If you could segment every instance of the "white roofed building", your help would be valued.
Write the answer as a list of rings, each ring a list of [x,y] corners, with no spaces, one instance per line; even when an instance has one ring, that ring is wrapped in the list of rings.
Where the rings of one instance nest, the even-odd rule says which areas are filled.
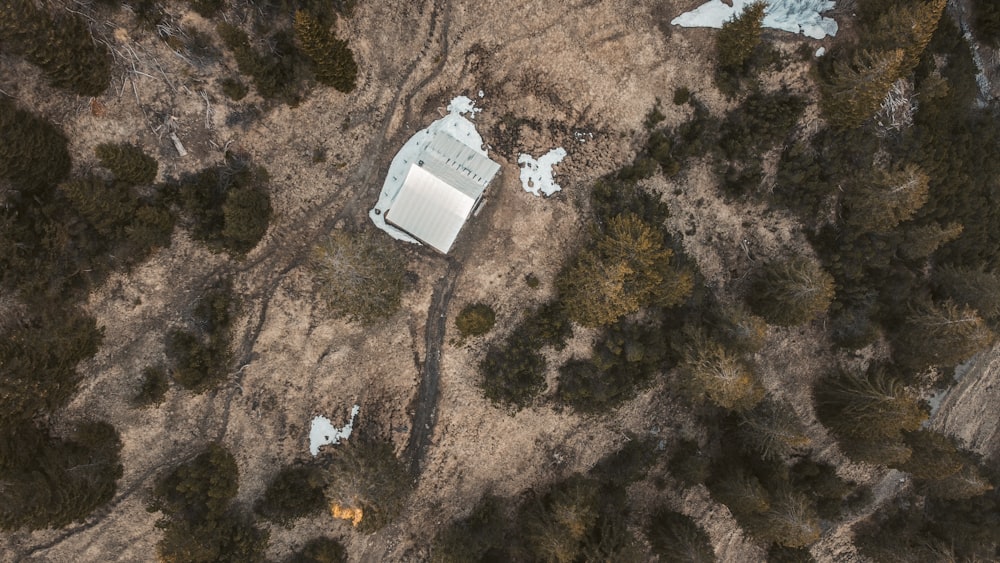
[[[461,228],[479,203],[487,187],[500,169],[500,165],[490,159],[481,151],[452,136],[447,130],[439,129],[433,132],[430,139],[409,162],[400,188],[385,212],[385,221],[440,252],[447,253],[451,248]]]

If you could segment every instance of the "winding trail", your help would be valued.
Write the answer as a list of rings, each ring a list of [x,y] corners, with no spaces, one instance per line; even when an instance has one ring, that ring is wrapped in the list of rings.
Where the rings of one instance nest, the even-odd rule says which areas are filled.
[[[437,418],[437,405],[439,386],[441,351],[446,331],[447,309],[461,270],[460,262],[453,259],[448,261],[448,267],[445,273],[435,284],[431,304],[428,310],[425,334],[425,351],[412,423],[412,431],[403,455],[409,466],[411,474],[416,478],[421,474],[420,464],[430,444]]]

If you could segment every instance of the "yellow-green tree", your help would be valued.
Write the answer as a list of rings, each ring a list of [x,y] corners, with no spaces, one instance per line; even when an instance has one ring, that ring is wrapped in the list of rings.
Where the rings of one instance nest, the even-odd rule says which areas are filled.
[[[685,379],[684,386],[696,400],[707,399],[720,407],[738,411],[745,411],[754,407],[763,397],[763,389],[759,383],[751,365],[738,354],[729,350],[714,340],[702,334],[695,334],[686,348],[681,366]]]
[[[763,266],[754,277],[747,300],[751,310],[772,324],[787,326],[799,325],[811,321],[827,310],[834,296],[834,279],[815,261],[804,256],[770,262]]]
[[[317,18],[303,10],[298,10],[295,15],[294,30],[302,49],[314,63],[317,81],[346,93],[355,89],[358,69],[353,52],[348,46],[347,41],[337,39],[333,32],[321,24]]]
[[[877,169],[872,177],[852,188],[844,197],[844,205],[847,224],[864,232],[889,232],[902,222],[911,219],[927,201],[929,194],[929,176],[916,165],[911,164],[894,170]]]
[[[898,362],[913,369],[922,369],[932,366],[954,366],[993,344],[995,336],[977,312],[969,307],[960,307],[951,300],[940,303],[921,301],[913,304],[894,340],[894,356]]]
[[[767,3],[762,1],[757,1],[746,5],[741,13],[728,21],[724,22],[716,38],[716,48],[719,66],[728,69],[738,69],[744,65],[760,42],[763,20]]]
[[[905,55],[902,48],[884,51],[861,51],[848,60],[842,60],[834,63],[831,75],[822,84],[820,106],[824,116],[830,124],[837,128],[846,129],[857,127],[877,112],[892,85],[900,76]]]
[[[907,76],[914,70],[936,29],[948,0],[930,0],[916,1],[908,0],[897,3],[889,8],[879,17],[870,31],[865,36],[863,41],[865,45],[874,50],[893,49],[902,49],[904,54],[900,69],[900,76]]]
[[[644,306],[671,306],[679,304],[690,292],[693,286],[693,278],[689,272],[674,267],[670,262],[673,252],[664,246],[663,231],[644,222],[636,215],[629,213],[612,218],[605,233],[599,234],[595,244],[583,250],[556,281],[568,315],[574,320],[585,326],[601,326],[610,324],[628,314],[636,312]]]

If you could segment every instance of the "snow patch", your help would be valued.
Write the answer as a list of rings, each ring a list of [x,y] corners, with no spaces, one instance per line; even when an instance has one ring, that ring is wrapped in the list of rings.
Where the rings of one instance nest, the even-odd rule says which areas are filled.
[[[820,39],[826,36],[835,36],[838,30],[838,23],[831,18],[821,16],[821,13],[832,9],[835,5],[835,0],[773,0],[766,6],[763,27],[795,33],[801,33],[809,38]],[[701,6],[674,19],[671,23],[683,27],[700,27],[721,28],[723,23],[741,13],[746,5],[753,0],[732,0],[732,7],[719,0],[710,0]]]
[[[317,416],[312,420],[310,434],[310,453],[314,456],[318,455],[320,446],[331,444],[339,444],[342,439],[347,439],[351,436],[355,419],[358,414],[360,409],[359,405],[354,405],[351,411],[351,417],[349,422],[341,428],[337,428],[333,426],[330,420],[322,416]]]
[[[520,177],[524,190],[537,196],[540,192],[546,196],[550,196],[562,188],[554,182],[552,167],[562,161],[567,154],[566,149],[558,147],[536,160],[528,154],[519,154],[518,163],[522,165]]]
[[[399,193],[411,165],[417,161],[422,151],[438,131],[445,131],[459,141],[487,157],[487,152],[482,148],[484,143],[472,122],[464,118],[463,114],[473,115],[482,110],[475,107],[475,102],[466,96],[459,96],[451,100],[447,107],[449,114],[431,123],[428,127],[417,132],[405,143],[392,160],[376,205],[369,211],[369,217],[376,226],[397,240],[417,244],[421,243],[405,232],[385,222],[385,214]]]
[[[821,47],[817,49],[815,53],[815,57],[819,58],[824,56],[827,50],[823,47]]]

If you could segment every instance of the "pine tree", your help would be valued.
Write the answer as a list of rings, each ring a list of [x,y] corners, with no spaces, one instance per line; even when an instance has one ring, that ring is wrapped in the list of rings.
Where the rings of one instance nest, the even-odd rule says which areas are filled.
[[[908,76],[918,64],[920,57],[930,42],[948,0],[920,0],[916,1],[897,2],[882,13],[877,21],[863,37],[864,45],[873,50],[902,49],[904,54],[900,69],[900,76]]]
[[[887,375],[883,369],[874,368],[863,374],[854,372],[840,371],[821,379],[814,388],[813,396],[818,419],[836,435],[874,441],[879,439],[897,437],[902,430],[917,430],[928,415],[926,405],[898,379]]]
[[[586,326],[601,326],[609,324],[628,314],[636,312],[642,307],[654,305],[666,307],[680,304],[690,293],[694,283],[691,274],[670,264],[673,252],[664,246],[663,233],[633,214],[615,216],[609,222],[606,233],[598,234],[592,248],[584,249],[565,271],[561,273],[556,283],[567,312],[572,319]]]
[[[928,200],[930,177],[914,165],[908,165],[892,171],[876,170],[871,180],[852,189],[844,198],[846,224],[862,232],[889,232],[902,222],[911,219]]]
[[[51,306],[36,305],[42,310],[23,324],[17,324],[0,334],[0,427],[39,415],[54,413],[67,403],[77,388],[80,376],[76,369],[77,363],[96,354],[103,336],[94,319],[77,308],[63,309]]]
[[[790,405],[782,401],[767,398],[742,416],[739,434],[741,445],[769,460],[782,458],[808,447],[812,441],[805,433],[805,427]]]
[[[920,482],[918,490],[922,493],[935,498],[957,500],[967,499],[981,495],[994,489],[993,484],[982,473],[976,465],[967,463],[961,470],[943,479]]]
[[[105,46],[96,42],[83,18],[77,14],[65,12],[54,18],[28,0],[7,0],[0,8],[0,40],[13,45],[14,50],[24,55],[27,60],[41,68],[54,86],[85,96],[98,96],[106,89],[110,81],[110,54]]]
[[[320,468],[298,465],[290,465],[282,468],[269,484],[262,498],[255,503],[254,512],[271,521],[286,524],[297,518],[320,512],[327,506],[323,491],[324,474]]]
[[[669,561],[679,563],[714,563],[716,559],[708,534],[689,517],[680,513],[661,508],[654,512],[646,528],[646,535],[655,553],[664,561]]]
[[[960,307],[952,301],[937,303],[929,301],[917,301],[910,309],[894,339],[894,356],[898,362],[915,370],[924,369],[930,366],[954,366],[986,348],[994,342],[995,336],[975,310],[968,307]]]
[[[958,223],[950,223],[943,226],[935,221],[928,224],[912,226],[902,231],[902,239],[899,245],[899,252],[906,260],[922,260],[928,257],[943,245],[956,239],[962,234],[964,227]]]
[[[892,85],[900,76],[905,53],[900,49],[876,52],[863,51],[852,57],[850,61],[841,60],[834,63],[832,74],[821,86],[821,96],[820,106],[827,121],[836,128],[847,129],[856,127],[875,114]]]
[[[116,180],[128,186],[145,185],[150,184],[155,180],[158,169],[158,162],[138,147],[127,143],[114,144],[110,143],[103,143],[96,146],[95,152],[102,165],[113,173]]]
[[[31,191],[46,189],[58,183],[69,175],[71,162],[67,147],[68,141],[63,133],[47,121],[17,107],[11,99],[0,96],[0,137],[4,140],[0,145],[0,177],[11,181],[16,189]]]
[[[323,537],[319,537],[310,540],[299,550],[295,552],[286,563],[347,563],[347,557],[343,546],[337,541],[331,538]]]
[[[358,68],[353,52],[348,46],[347,41],[337,39],[334,33],[322,25],[316,17],[304,10],[297,10],[294,25],[296,36],[303,50],[315,64],[317,80],[323,84],[331,86],[337,90],[346,93],[353,91],[356,86]]]
[[[937,290],[960,306],[971,307],[983,318],[990,321],[994,321],[1000,318],[1000,274],[978,268],[944,265],[934,269],[932,276],[933,284]]]
[[[716,38],[716,48],[719,66],[724,68],[736,70],[742,68],[760,42],[763,20],[767,3],[762,1],[755,1],[745,6],[739,15],[724,23]]]
[[[769,493],[756,476],[749,475],[738,466],[730,469],[720,479],[711,481],[709,485],[709,490],[713,498],[719,502],[726,505],[737,519],[742,521],[754,516],[766,514],[771,508],[771,499]]]
[[[728,350],[720,344],[702,334],[695,334],[684,351],[684,358],[681,365],[683,375],[687,378],[684,384],[695,399],[706,398],[716,405],[728,409],[739,411],[749,410],[761,400],[764,393],[751,366],[739,355]]]
[[[911,456],[896,468],[909,473],[919,479],[944,479],[960,471],[964,465],[963,461],[957,449],[947,437],[935,431],[920,429],[913,432],[904,433],[905,442],[911,450]]]
[[[509,544],[509,530],[502,511],[504,507],[500,498],[490,495],[484,495],[472,510],[468,516],[452,522],[436,536],[431,556],[432,563],[464,563],[470,561],[498,560]],[[492,559],[487,558],[489,554],[495,555]]]
[[[224,221],[225,225],[221,233],[223,244],[230,252],[240,254],[247,252],[253,249],[264,235],[268,227],[272,212],[270,197],[266,189],[258,184],[244,186],[239,186],[230,190],[223,206]]]
[[[764,520],[764,527],[763,531],[768,539],[786,547],[799,548],[807,546],[818,540],[820,535],[819,519],[814,507],[807,497],[800,493],[792,491],[784,491],[774,498]]]
[[[748,303],[753,311],[770,323],[785,326],[802,324],[812,320],[827,310],[834,296],[834,279],[813,260],[800,257],[771,262],[758,271],[752,283]]]
[[[163,512],[171,518],[199,524],[221,518],[227,510],[230,502],[237,493],[239,477],[235,459],[225,447],[215,443],[211,443],[191,461],[181,464],[159,479],[153,489],[154,499],[152,508]]]
[[[129,186],[119,182],[110,182],[96,176],[87,176],[72,179],[59,185],[59,192],[68,199],[76,210],[99,234],[112,240],[121,240],[125,238],[125,230],[133,219],[139,204],[137,196]]]

